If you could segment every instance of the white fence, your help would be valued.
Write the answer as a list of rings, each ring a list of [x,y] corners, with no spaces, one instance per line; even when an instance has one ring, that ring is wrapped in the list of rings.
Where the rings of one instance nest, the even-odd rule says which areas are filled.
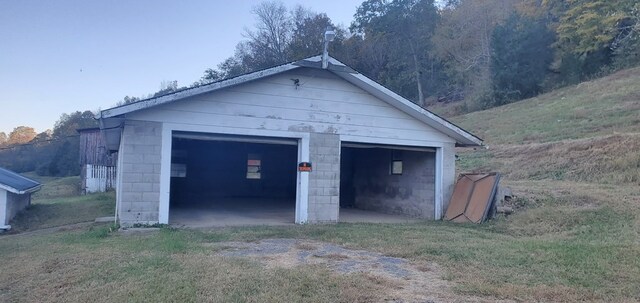
[[[86,171],[85,192],[88,193],[101,192],[105,192],[110,189],[114,189],[116,186],[116,167],[110,166],[104,166],[92,165],[86,164]]]

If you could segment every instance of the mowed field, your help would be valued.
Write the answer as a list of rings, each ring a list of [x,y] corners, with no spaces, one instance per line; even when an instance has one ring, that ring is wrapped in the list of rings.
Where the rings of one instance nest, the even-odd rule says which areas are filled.
[[[512,203],[516,213],[481,225],[463,225],[444,222],[427,222],[415,224],[348,224],[307,226],[227,228],[207,230],[182,230],[167,228],[141,233],[118,233],[113,225],[76,224],[113,213],[113,193],[78,197],[63,188],[68,180],[44,180],[51,185],[35,198],[32,208],[16,220],[17,233],[0,236],[0,302],[150,302],[414,302],[522,301],[565,302],[583,301],[640,302],[640,114],[640,69],[635,69],[495,109],[450,118],[456,123],[486,139],[489,149],[460,149],[458,165],[461,171],[499,171],[504,173],[504,184],[510,186],[517,197]],[[274,257],[254,258],[224,254],[238,243],[257,243],[265,239],[294,239],[311,243],[329,243],[358,252],[366,251],[404,260],[425,275],[401,279],[376,274],[377,270],[352,272],[337,271],[332,262],[349,261],[352,255],[341,253],[310,257],[324,260],[296,265]],[[55,218],[46,217],[55,210]],[[299,250],[311,249],[300,245]]]

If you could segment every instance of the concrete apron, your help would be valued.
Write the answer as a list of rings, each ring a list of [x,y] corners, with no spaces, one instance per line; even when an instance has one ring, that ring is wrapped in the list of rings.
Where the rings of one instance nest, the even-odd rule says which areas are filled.
[[[295,207],[290,203],[260,203],[259,198],[253,201],[243,200],[237,201],[240,203],[224,203],[224,205],[203,205],[171,208],[170,213],[170,225],[178,227],[196,228],[219,227],[242,226],[289,226],[294,225],[295,213]],[[348,208],[341,208],[339,215],[339,222],[350,223],[410,223],[419,222],[422,220],[399,215],[386,214],[372,211]]]

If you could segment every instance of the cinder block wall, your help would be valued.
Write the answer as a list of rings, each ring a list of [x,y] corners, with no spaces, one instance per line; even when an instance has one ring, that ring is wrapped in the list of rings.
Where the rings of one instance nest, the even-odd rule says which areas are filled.
[[[435,153],[428,152],[400,151],[403,164],[403,173],[399,175],[390,175],[391,150],[381,149],[360,149],[354,151],[354,178],[353,182],[355,189],[355,204],[357,208],[393,214],[400,214],[415,217],[433,219],[435,212]]]
[[[127,120],[124,127],[119,158],[119,167],[121,178],[121,186],[117,187],[118,213],[121,226],[130,226],[136,223],[141,224],[154,224],[159,222],[160,173],[161,161],[162,123],[152,122]]]
[[[334,223],[338,221],[339,205],[340,169],[340,140],[339,135],[333,134],[310,133],[310,160],[313,166],[313,171],[309,173],[308,223]]]

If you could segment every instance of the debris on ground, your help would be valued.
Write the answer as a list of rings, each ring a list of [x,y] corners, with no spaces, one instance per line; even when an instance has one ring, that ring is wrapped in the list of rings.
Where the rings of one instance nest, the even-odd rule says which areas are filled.
[[[500,177],[500,173],[493,173],[481,174],[475,173],[473,174],[461,174],[456,182],[445,217],[446,220],[461,223],[469,222],[474,223],[481,223],[492,217],[495,213],[495,199],[497,194]]]

